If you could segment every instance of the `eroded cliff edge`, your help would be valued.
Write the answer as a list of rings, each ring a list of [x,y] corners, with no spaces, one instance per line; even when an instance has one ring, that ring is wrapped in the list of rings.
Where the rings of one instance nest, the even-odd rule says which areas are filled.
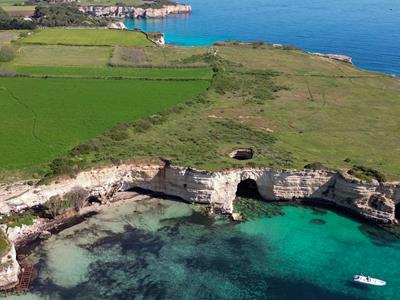
[[[172,4],[170,5],[164,5],[159,8],[144,8],[132,6],[118,6],[120,5],[110,6],[95,5],[85,6],[80,6],[79,10],[84,13],[90,15],[94,17],[109,18],[116,18],[120,19],[129,18],[162,18],[167,16],[171,14],[186,14],[191,13],[192,9],[191,5],[181,4]]]
[[[248,168],[227,170],[218,172],[211,172],[175,166],[171,165],[167,162],[160,161],[152,163],[127,163],[119,165],[95,169],[78,174],[76,178],[61,179],[49,185],[35,186],[30,186],[23,183],[0,187],[0,214],[6,214],[12,211],[20,211],[30,207],[45,203],[53,196],[61,196],[79,187],[87,190],[91,196],[111,200],[115,192],[140,188],[180,198],[187,202],[209,204],[227,213],[232,213],[238,185],[245,180],[254,180],[261,196],[266,200],[288,201],[305,199],[318,201],[322,203],[333,204],[357,214],[362,217],[373,222],[388,224],[396,223],[396,205],[400,203],[400,182],[380,183],[376,182],[368,183],[340,173],[320,170],[286,171],[273,170],[268,168]]]

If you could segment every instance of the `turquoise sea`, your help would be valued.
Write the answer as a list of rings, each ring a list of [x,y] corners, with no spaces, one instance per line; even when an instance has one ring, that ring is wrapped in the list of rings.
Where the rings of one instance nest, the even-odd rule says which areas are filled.
[[[400,242],[394,235],[372,226],[361,223],[328,210],[301,206],[265,203],[262,210],[275,212],[272,216],[252,215],[245,223],[234,223],[223,217],[213,218],[202,212],[202,207],[168,200],[149,199],[112,207],[80,224],[53,236],[36,248],[32,256],[39,274],[30,293],[17,299],[328,299],[399,299],[400,273]],[[357,273],[363,273],[383,279],[388,282],[386,287],[359,286],[352,283],[350,278]]]
[[[306,50],[316,52],[345,54],[353,57],[355,65],[370,70],[400,75],[400,1],[395,0],[248,0],[186,0],[181,2],[192,4],[193,14],[186,16],[172,16],[164,19],[154,20],[126,20],[125,24],[130,28],[140,28],[146,31],[160,31],[165,33],[167,42],[179,45],[210,45],[216,41],[230,40],[257,41],[261,40],[271,43],[293,44]]]

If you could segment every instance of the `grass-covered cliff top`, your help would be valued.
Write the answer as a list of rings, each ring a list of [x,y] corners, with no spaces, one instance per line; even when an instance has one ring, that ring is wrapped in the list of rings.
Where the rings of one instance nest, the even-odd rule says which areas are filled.
[[[2,109],[1,127],[8,129],[0,131],[1,151],[8,158],[0,160],[3,177],[11,175],[42,177],[46,172],[50,176],[66,173],[72,175],[82,169],[126,160],[159,157],[171,160],[174,164],[211,170],[247,166],[299,169],[316,162],[328,168],[345,170],[357,165],[356,173],[360,176],[383,173],[388,180],[400,179],[400,141],[395,137],[400,128],[397,116],[400,111],[400,80],[384,74],[362,71],[349,64],[311,55],[301,51],[258,44],[223,44],[211,47],[172,47],[158,48],[151,46],[108,46],[30,45],[34,35],[26,40],[19,40],[16,58],[0,68],[8,68],[24,78],[0,78],[0,91],[8,101],[8,110]],[[238,148],[253,148],[254,159],[241,161],[229,158],[229,153]]]

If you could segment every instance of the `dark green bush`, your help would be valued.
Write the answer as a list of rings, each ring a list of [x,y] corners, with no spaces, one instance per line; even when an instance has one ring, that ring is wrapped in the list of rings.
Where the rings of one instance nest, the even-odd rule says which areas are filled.
[[[374,179],[381,183],[386,181],[386,176],[377,170],[363,166],[359,165],[354,165],[347,173],[358,178],[365,181],[370,182]]]
[[[315,163],[311,163],[304,166],[304,169],[317,170],[327,170],[327,169],[322,163],[318,162],[313,162]]]

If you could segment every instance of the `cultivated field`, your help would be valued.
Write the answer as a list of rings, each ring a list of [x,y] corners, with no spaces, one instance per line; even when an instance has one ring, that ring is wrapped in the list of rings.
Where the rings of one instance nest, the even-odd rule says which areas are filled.
[[[24,45],[18,49],[18,54],[16,58],[12,63],[16,65],[35,66],[89,66],[94,67],[105,66],[109,59],[112,49],[113,48],[107,47],[77,46],[46,45],[45,45]]]
[[[18,37],[18,32],[16,31],[0,31],[0,47],[6,44],[8,44],[13,40],[17,39]]]
[[[76,145],[103,132],[120,122],[130,122],[140,118],[168,108],[199,94],[208,87],[208,82],[203,80],[191,81],[164,81],[80,79],[45,79],[23,78],[1,78],[0,83],[0,97],[1,101],[0,120],[0,154],[0,166],[4,169],[27,168],[34,168],[55,158],[64,155]]]
[[[1,7],[8,15],[13,16],[31,16],[33,15],[35,10],[35,6],[24,6],[6,5],[0,5]]]
[[[152,44],[142,32],[124,31],[101,29],[74,29],[48,28],[46,29],[42,29],[30,36],[24,39],[24,43],[51,45],[74,45],[97,46],[112,46],[116,45],[125,46],[151,46]]]
[[[16,66],[15,69],[17,73],[23,75],[41,77],[45,76],[50,77],[61,77],[84,78],[108,78],[141,79],[161,79],[168,80],[166,79],[199,80],[211,80],[212,75],[212,71],[209,67],[197,68],[135,68],[102,67],[95,68],[89,67],[84,67],[38,66]]]
[[[166,47],[162,48],[148,47],[122,47],[118,46],[114,48],[110,62],[111,65],[129,67],[129,66],[138,67],[144,66],[146,67],[150,66],[173,67],[186,66],[200,67],[209,66],[209,64],[202,60],[192,60],[188,61],[188,59],[198,55],[200,57],[207,53],[207,47]]]

